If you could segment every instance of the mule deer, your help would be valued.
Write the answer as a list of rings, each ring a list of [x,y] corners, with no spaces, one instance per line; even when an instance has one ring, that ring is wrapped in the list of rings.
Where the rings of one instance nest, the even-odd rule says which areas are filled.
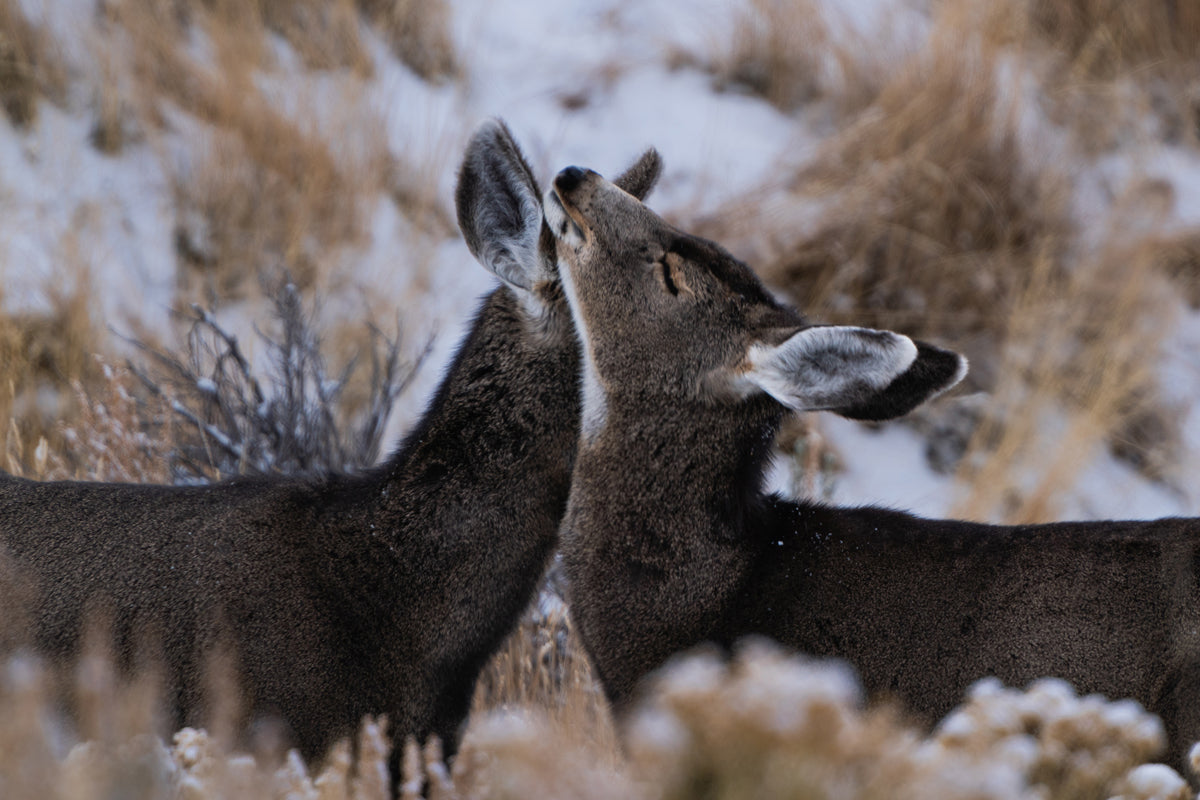
[[[283,720],[306,758],[319,757],[331,742],[354,731],[363,714],[387,714],[395,737],[438,734],[452,751],[480,669],[530,601],[554,544],[565,505],[578,434],[578,346],[556,271],[552,238],[544,226],[540,189],[504,124],[493,121],[476,132],[467,149],[457,188],[457,214],[470,251],[504,283],[486,298],[424,416],[388,461],[362,476],[329,475],[317,481],[272,477],[244,478],[201,487],[32,481],[0,476],[0,548],[21,576],[38,584],[29,633],[39,649],[61,664],[78,652],[85,609],[98,599],[112,614],[114,653],[128,666],[146,633],[158,640],[177,723],[202,722],[207,710],[203,682],[206,657],[217,643],[231,646],[247,716],[273,715]],[[657,154],[649,151],[622,180],[627,189],[643,196],[657,179]],[[393,776],[401,753],[393,751]]]
[[[783,416],[793,410],[827,410],[862,420],[894,418],[958,382],[967,363],[956,354],[890,332],[813,325],[769,296],[751,270],[714,244],[676,229],[595,172],[572,167],[559,173],[546,200],[546,217],[558,242],[560,271],[583,346],[582,435],[561,539],[573,615],[609,698],[619,712],[641,678],[680,651],[707,640],[726,647],[747,634],[765,635],[807,654],[842,657],[857,668],[869,693],[894,696],[928,719],[938,719],[959,702],[971,681],[991,675],[1018,686],[1040,676],[1061,676],[1086,692],[1135,698],[1163,719],[1175,755],[1200,735],[1200,523],[1194,520],[1083,523],[1006,527],[927,519],[875,508],[833,508],[766,495],[761,487],[772,441]]]

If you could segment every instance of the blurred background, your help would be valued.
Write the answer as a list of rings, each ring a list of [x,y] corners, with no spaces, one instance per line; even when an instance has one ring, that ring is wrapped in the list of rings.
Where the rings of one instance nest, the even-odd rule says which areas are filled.
[[[793,496],[998,522],[1200,514],[1200,4],[1178,0],[569,0],[544,5],[511,0],[0,0],[0,467],[29,477],[192,482],[241,473],[360,469],[386,454],[419,414],[492,277],[470,258],[455,225],[452,192],[464,141],[483,118],[505,117],[543,182],[569,163],[615,174],[651,144],[665,156],[666,172],[649,205],[680,227],[718,240],[757,269],[774,290],[817,320],[892,328],[967,353],[972,370],[961,388],[901,422],[869,426],[814,414],[788,423],[771,484]],[[700,659],[660,692],[630,751],[651,783],[631,779],[564,608],[536,608],[488,669],[453,788],[436,752],[410,753],[411,772],[445,797],[771,796],[772,788],[823,797],[1187,796],[1180,785],[1125,771],[1155,752],[1154,723],[1048,683],[1023,696],[985,685],[935,739],[920,740],[894,711],[859,712],[853,678],[759,649],[728,667]],[[35,789],[53,779],[61,797],[98,797],[132,774],[142,796],[369,797],[379,735],[365,728],[356,768],[343,749],[323,792],[293,760],[286,775],[212,760],[207,739],[177,737],[162,783],[133,759],[71,749],[44,723],[50,688],[18,659],[0,680],[0,784]],[[152,705],[95,664],[80,674],[86,741],[146,730]],[[482,716],[495,707],[538,707],[554,724]],[[800,710],[783,722],[771,715],[777,705]]]
[[[308,336],[334,429],[368,428],[379,436],[363,453],[340,449],[331,466],[360,466],[387,451],[420,411],[491,277],[470,258],[455,227],[451,194],[464,139],[488,115],[507,118],[543,180],[572,162],[612,174],[653,144],[668,164],[652,205],[669,220],[728,245],[788,300],[816,319],[898,329],[968,353],[972,374],[954,395],[902,422],[870,428],[824,416],[797,419],[784,434],[774,485],[795,495],[999,521],[1166,515],[1199,511],[1200,315],[1200,6],[1176,1],[739,0],[686,3],[571,0],[537,8],[514,0],[0,0],[0,421],[5,423],[4,467],[27,474],[88,476],[103,456],[119,478],[137,453],[157,446],[158,480],[188,480],[280,465],[251,458],[198,457],[201,421],[249,438],[255,420],[222,418],[212,387],[227,388],[221,333],[197,319],[197,305],[237,346],[269,396],[282,390],[269,366],[288,319],[278,309],[282,286],[295,286],[293,320]],[[156,410],[146,397],[182,401],[197,419]],[[127,397],[121,422],[111,402],[94,408],[106,393]],[[106,429],[119,422],[122,434],[147,433],[134,447]],[[369,368],[394,359],[391,384]],[[131,357],[143,378],[122,372]]]

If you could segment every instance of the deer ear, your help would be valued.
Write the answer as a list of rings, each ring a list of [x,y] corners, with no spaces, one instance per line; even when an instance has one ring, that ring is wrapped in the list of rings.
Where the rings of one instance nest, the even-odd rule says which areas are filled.
[[[487,268],[509,285],[527,291],[554,274],[553,257],[542,244],[552,241],[543,235],[543,209],[539,192],[532,171],[506,125],[501,120],[490,120],[480,126],[468,144],[458,178],[456,205],[459,225],[470,251]]]
[[[640,201],[644,201],[656,184],[661,174],[663,166],[661,157],[656,149],[649,147],[638,160],[613,181],[614,184]]]
[[[880,420],[898,417],[956,384],[966,373],[966,360],[958,354],[918,342],[892,332],[845,326],[817,326],[800,330],[778,345],[756,344],[747,351],[748,369],[741,376],[743,386],[749,384],[796,410],[827,410],[855,419]]]

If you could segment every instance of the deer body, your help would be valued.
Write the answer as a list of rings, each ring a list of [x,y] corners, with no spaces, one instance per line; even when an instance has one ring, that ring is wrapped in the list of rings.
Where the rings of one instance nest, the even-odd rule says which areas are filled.
[[[456,191],[459,222],[472,253],[505,283],[485,300],[427,412],[390,460],[366,474],[309,480],[270,477],[237,479],[202,488],[29,481],[0,474],[0,555],[20,580],[34,584],[29,635],[60,664],[78,653],[86,613],[95,602],[112,618],[117,656],[132,665],[144,643],[159,647],[178,722],[202,722],[207,712],[205,665],[218,643],[231,650],[247,716],[271,715],[284,720],[305,757],[318,758],[337,738],[353,733],[364,714],[388,714],[393,737],[439,735],[452,753],[480,669],[529,603],[554,545],[568,492],[579,427],[578,349],[532,173],[503,123],[483,125],[469,144]],[[625,186],[644,195],[658,178],[657,156],[651,152],[626,173]],[[393,747],[393,776],[397,778],[401,747]],[[14,611],[15,599],[0,595],[0,604]]]
[[[577,430],[576,350],[568,327],[538,343],[513,292],[504,286],[489,296],[437,396],[418,426],[390,460],[362,477],[332,476],[317,481],[247,477],[200,488],[0,479],[0,542],[20,574],[38,584],[32,635],[40,649],[61,660],[75,656],[88,603],[100,601],[114,620],[117,657],[131,665],[140,645],[157,640],[181,722],[203,724],[204,662],[218,644],[230,646],[250,713],[282,717],[306,757],[318,757],[334,739],[352,733],[364,713],[387,714],[396,733],[439,734],[452,748],[480,669],[531,599],[550,552],[566,499]]]
[[[971,682],[990,674],[1015,687],[1045,676],[1063,677],[1083,692],[1134,698],[1162,718],[1179,757],[1200,734],[1196,700],[1200,693],[1200,551],[1200,529],[1194,520],[1170,519],[1141,522],[1068,523],[1009,527],[923,519],[880,509],[834,509],[778,502],[767,512],[768,527],[782,538],[766,542],[750,581],[766,590],[728,625],[767,634],[809,653],[842,657],[857,667],[869,692],[896,697],[933,722],[959,703]]]
[[[970,683],[991,674],[1017,686],[1044,675],[1064,678],[1083,691],[1137,699],[1163,718],[1176,756],[1200,734],[1200,521],[1175,520],[999,527],[915,517],[875,508],[843,509],[787,501],[762,491],[769,450],[783,416],[791,410],[829,410],[858,420],[896,417],[959,381],[967,365],[956,354],[885,331],[813,325],[769,296],[750,270],[716,245],[679,231],[593,172],[570,167],[559,174],[546,198],[546,218],[558,242],[560,269],[583,347],[583,422],[562,544],[577,628],[616,711],[626,706],[641,679],[675,654],[706,641],[728,646],[747,635],[762,634],[805,653],[843,658],[856,667],[870,693],[892,696],[932,722],[958,704]]]

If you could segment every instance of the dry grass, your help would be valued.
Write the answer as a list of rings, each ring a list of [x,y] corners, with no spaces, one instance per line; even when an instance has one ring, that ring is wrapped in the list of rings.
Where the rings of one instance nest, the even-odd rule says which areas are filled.
[[[1170,424],[1156,400],[1158,378],[1155,371],[1162,340],[1170,328],[1173,287],[1163,269],[1163,249],[1154,238],[1124,237],[1118,208],[1110,225],[1116,233],[1063,274],[1045,258],[1037,258],[1008,320],[1010,328],[1002,335],[1004,355],[997,383],[960,475],[966,491],[954,512],[968,517],[1016,522],[1038,522],[1059,518],[1061,498],[1084,465],[1092,462],[1107,443],[1153,477],[1162,478],[1172,464]]]
[[[460,61],[450,34],[450,10],[446,0],[427,2],[420,0],[356,0],[357,6],[390,45],[394,54],[417,74],[428,81],[439,82],[458,78],[461,73]]]
[[[882,87],[891,67],[885,47],[867,43],[857,32],[830,22],[828,6],[816,0],[747,0],[735,13],[732,30],[711,45],[708,53],[673,51],[668,56],[674,66],[696,65],[710,73],[717,91],[738,90],[758,95],[786,113],[814,102],[825,102],[835,120],[845,119],[870,104]]]
[[[0,0],[0,106],[14,125],[21,127],[29,126],[36,117],[38,103],[43,97],[56,101],[61,99],[65,91],[67,80],[67,69],[56,44],[44,29],[30,20],[18,0]]]
[[[830,138],[789,183],[786,203],[821,205],[812,230],[757,231],[756,261],[769,281],[784,289],[804,307],[826,319],[887,327],[956,343],[979,343],[972,355],[977,365],[990,357],[981,349],[996,339],[1034,254],[1059,250],[1070,231],[1065,177],[1050,169],[1027,164],[1019,139],[1016,101],[1003,99],[996,81],[997,50],[960,46],[957,29],[937,33],[926,50],[899,68],[873,104],[840,134]]]
[[[78,270],[73,279],[47,289],[50,309],[47,313],[25,312],[0,313],[0,366],[4,375],[0,380],[0,418],[5,424],[2,468],[17,472],[30,468],[40,441],[47,440],[56,451],[64,445],[61,421],[75,419],[82,408],[77,401],[77,387],[91,388],[102,375],[94,357],[102,337],[93,310],[90,278],[86,270]]]
[[[978,0],[942,0],[941,6],[974,16],[981,31],[1028,61],[1036,61],[1047,96],[1046,111],[1057,122],[1074,131],[1076,141],[1089,154],[1117,148],[1134,137],[1161,137],[1167,140],[1196,143],[1200,134],[1200,9],[1193,3],[1140,0],[1113,3],[1108,0],[1068,0],[1051,3],[1028,0],[1007,0],[1002,3],[983,3]]]
[[[417,225],[442,222],[429,211],[431,197],[405,188],[409,169],[390,151],[385,110],[369,95],[365,45],[359,40],[358,10],[350,3],[282,2],[250,3],[149,0],[116,0],[107,4],[95,55],[106,80],[96,89],[97,123],[93,141],[112,151],[131,139],[149,136],[159,152],[174,201],[181,300],[206,302],[255,293],[256,277],[283,267],[303,288],[340,282],[339,266],[362,240],[373,203],[390,196]],[[316,78],[288,76],[277,70],[268,31],[279,31],[308,64],[344,64],[354,68]],[[436,4],[394,22],[410,34],[420,27],[416,19],[435,16]]]
[[[994,392],[982,410],[937,406],[917,414],[914,422],[928,432],[955,428],[952,445],[931,444],[941,471],[957,472],[964,491],[954,513],[992,520],[1045,520],[1062,513],[1054,502],[1105,447],[1154,480],[1170,480],[1178,459],[1176,417],[1159,403],[1154,366],[1173,302],[1162,289],[1161,274],[1172,274],[1188,293],[1195,293],[1193,235],[1167,235],[1142,209],[1170,210],[1142,196],[1114,202],[1110,216],[1079,222],[1072,204],[1069,148],[1041,149],[1027,117],[1065,84],[1044,65],[1048,23],[1034,13],[1048,4],[981,4],[971,0],[945,0],[933,6],[927,42],[883,74],[870,50],[844,54],[862,63],[840,70],[847,75],[883,76],[882,85],[856,80],[848,97],[827,101],[846,110],[846,124],[801,165],[780,170],[771,184],[748,194],[698,226],[703,233],[731,245],[807,311],[825,321],[893,328],[952,346],[972,358],[967,388]],[[780,8],[748,0],[745,12],[760,19],[755,37],[735,29],[731,41],[784,86],[803,86],[801,74],[817,67],[787,67],[773,55],[782,36],[810,41],[813,63],[829,64],[829,55],[817,56],[829,37],[817,13],[799,12],[798,22],[761,23]],[[822,464],[799,464],[797,482],[815,490]],[[1148,32],[1142,45],[1128,45],[1125,75],[1151,47]],[[792,438],[783,443],[793,459],[813,459],[803,440]],[[1187,34],[1167,48],[1180,63]],[[1080,130],[1096,133],[1098,126],[1080,117]]]
[[[1135,0],[1131,2],[1112,2],[1108,0],[1068,0],[1064,2],[1042,3],[1026,0],[1033,30],[1066,54],[1074,71],[1086,79],[1097,80],[1111,79],[1132,72],[1186,69],[1195,71],[1200,54],[1200,6],[1185,2],[1162,2],[1158,0]]]
[[[1132,799],[1182,800],[1190,796],[1182,779],[1167,767],[1143,765],[1164,747],[1162,725],[1132,704],[1077,697],[1066,684],[1045,680],[1020,693],[985,681],[929,737],[911,728],[890,708],[862,708],[856,681],[841,666],[803,661],[760,642],[744,647],[730,664],[708,655],[692,655],[663,672],[631,720],[624,756],[579,719],[568,729],[556,715],[556,698],[578,709],[591,705],[589,684],[562,689],[530,629],[517,634],[490,670],[503,673],[528,706],[475,714],[452,770],[445,765],[435,742],[420,750],[411,740],[406,749],[400,798],[415,800],[421,790],[436,800],[551,798],[570,800],[797,797],[862,799],[895,798],[1098,800],[1118,794]],[[210,733],[186,729],[163,741],[152,676],[130,681],[115,673],[105,652],[93,644],[72,674],[57,677],[28,654],[7,657],[0,672],[0,791],[9,799],[89,800],[112,797],[260,800],[371,800],[388,797],[387,746],[380,725],[365,719],[354,755],[346,742],[335,747],[319,768],[268,748],[237,752],[218,722]],[[71,714],[64,716],[58,702],[64,688],[72,698]]]

